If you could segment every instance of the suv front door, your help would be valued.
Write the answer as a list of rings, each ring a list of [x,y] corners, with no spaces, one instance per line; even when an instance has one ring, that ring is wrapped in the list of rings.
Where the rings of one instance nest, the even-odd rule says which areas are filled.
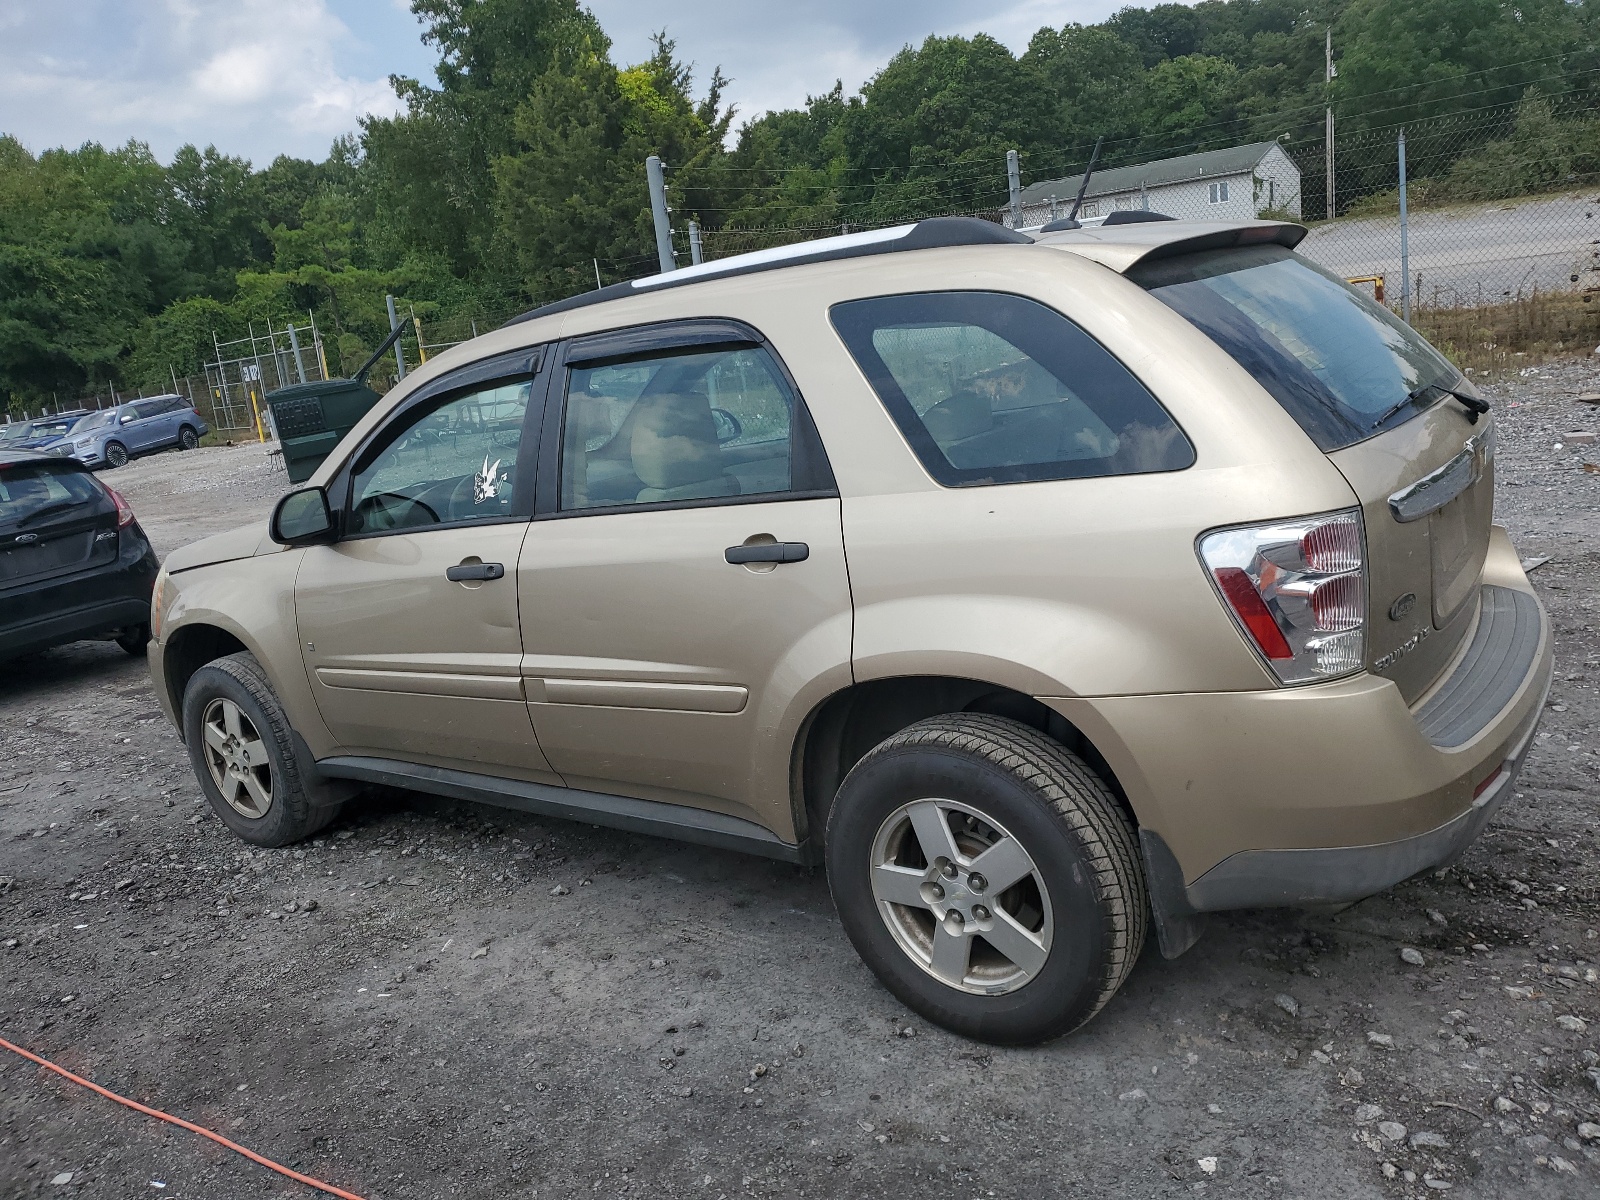
[[[537,516],[528,530],[518,572],[526,686],[540,743],[569,786],[709,809],[758,822],[788,840],[792,838],[789,752],[800,721],[829,691],[849,684],[851,609],[837,492],[815,429],[780,363],[754,330],[723,321],[678,323],[596,336],[569,344],[551,385],[552,416],[542,438]]]
[[[537,745],[521,685],[516,564],[532,507],[533,457],[542,406],[536,356],[524,351],[443,377],[424,388],[372,435],[330,487],[330,498],[344,508],[339,542],[307,548],[294,591],[305,665],[320,712],[345,754],[378,757],[559,784]]]

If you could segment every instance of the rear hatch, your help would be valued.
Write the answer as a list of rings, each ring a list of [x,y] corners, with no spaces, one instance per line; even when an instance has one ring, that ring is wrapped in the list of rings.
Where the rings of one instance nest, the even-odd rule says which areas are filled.
[[[1471,627],[1492,521],[1493,418],[1474,411],[1483,401],[1451,363],[1390,312],[1280,245],[1263,245],[1187,254],[1139,264],[1128,275],[1208,334],[1271,393],[1344,475],[1361,501],[1367,554],[1366,669],[1392,679],[1411,703],[1435,681]]]
[[[69,460],[31,459],[0,461],[0,594],[114,562],[118,553],[118,516],[114,501],[86,470]]]

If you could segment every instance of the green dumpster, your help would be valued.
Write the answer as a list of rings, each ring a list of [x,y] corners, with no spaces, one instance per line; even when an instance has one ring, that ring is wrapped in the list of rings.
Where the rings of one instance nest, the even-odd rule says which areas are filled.
[[[265,399],[271,411],[289,480],[295,484],[306,480],[357,422],[379,401],[380,395],[365,384],[368,372],[410,324],[409,318],[396,328],[353,378],[324,380],[293,385],[267,393]]]

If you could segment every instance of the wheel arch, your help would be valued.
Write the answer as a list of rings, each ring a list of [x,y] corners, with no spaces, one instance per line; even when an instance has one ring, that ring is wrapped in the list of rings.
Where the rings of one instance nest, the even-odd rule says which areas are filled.
[[[878,743],[916,722],[929,717],[966,712],[1006,717],[1033,728],[1077,754],[1106,785],[1137,826],[1138,820],[1126,790],[1100,748],[1076,725],[1037,698],[1012,688],[980,679],[955,676],[896,676],[856,683],[833,693],[813,709],[801,726],[794,745],[792,767],[794,818],[801,841],[810,841],[819,853],[832,800],[849,769]]]

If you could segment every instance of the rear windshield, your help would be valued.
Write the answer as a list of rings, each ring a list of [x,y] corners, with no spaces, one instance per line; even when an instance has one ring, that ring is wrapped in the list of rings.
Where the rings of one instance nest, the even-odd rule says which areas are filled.
[[[1460,375],[1447,359],[1383,306],[1357,292],[1335,276],[1279,246],[1263,246],[1200,253],[1138,265],[1128,275],[1207,334],[1273,395],[1325,453],[1343,448],[1403,422],[1442,399],[1439,387],[1461,389]]]
[[[86,471],[64,463],[46,462],[24,462],[9,464],[0,463],[0,526],[11,526],[105,500],[105,493]]]

